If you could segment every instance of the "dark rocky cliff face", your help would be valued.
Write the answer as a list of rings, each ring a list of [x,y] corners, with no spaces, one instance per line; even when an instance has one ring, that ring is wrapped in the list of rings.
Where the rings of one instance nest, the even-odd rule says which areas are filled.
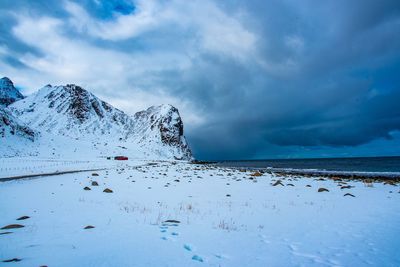
[[[83,122],[88,119],[91,111],[99,117],[99,119],[104,118],[105,114],[103,113],[111,111],[112,107],[105,102],[99,100],[90,95],[88,91],[79,86],[73,84],[69,84],[65,86],[64,85],[63,90],[53,91],[47,95],[48,100],[50,101],[49,108],[55,108],[59,113],[64,111],[64,106],[67,102],[68,106],[66,110],[71,116],[75,118],[82,123]]]
[[[180,116],[178,111],[175,107],[171,107],[168,113],[164,116],[159,119],[158,127],[160,131],[161,135],[161,139],[163,143],[171,145],[180,145],[181,143],[181,138],[183,135],[183,124]],[[174,120],[173,117],[177,117]],[[175,115],[177,116],[172,116]]]
[[[159,137],[162,143],[168,146],[174,147],[181,151],[182,155],[183,155],[182,159],[192,159],[192,153],[188,145],[184,136],[184,128],[182,120],[180,115],[178,109],[170,105],[162,105],[160,106],[153,106],[144,111],[139,112],[134,115],[135,119],[139,127],[149,127],[151,130],[159,133]]]
[[[7,106],[21,99],[23,99],[23,95],[15,88],[13,83],[9,78],[5,77],[0,79],[0,106]]]

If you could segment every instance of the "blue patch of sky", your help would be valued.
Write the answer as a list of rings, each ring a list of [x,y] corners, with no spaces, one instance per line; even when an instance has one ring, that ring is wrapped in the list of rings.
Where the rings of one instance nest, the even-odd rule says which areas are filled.
[[[97,17],[99,19],[108,20],[113,18],[115,14],[119,14],[126,15],[130,14],[134,12],[136,8],[133,2],[131,1],[103,1],[99,0],[95,1],[91,0],[92,1],[85,1],[86,10],[93,16]]]

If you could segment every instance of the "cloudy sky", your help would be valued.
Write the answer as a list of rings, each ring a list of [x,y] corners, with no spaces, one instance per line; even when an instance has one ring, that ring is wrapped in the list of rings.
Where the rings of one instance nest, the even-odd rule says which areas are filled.
[[[400,155],[400,2],[396,0],[334,0],[330,1],[302,0],[200,0],[171,0],[106,1],[96,0],[37,1],[1,0],[0,5],[0,76],[9,76],[26,96],[48,83],[55,84],[76,83],[130,114],[152,105],[170,103],[179,109],[185,125],[185,133],[197,159],[245,159],[307,157]]]

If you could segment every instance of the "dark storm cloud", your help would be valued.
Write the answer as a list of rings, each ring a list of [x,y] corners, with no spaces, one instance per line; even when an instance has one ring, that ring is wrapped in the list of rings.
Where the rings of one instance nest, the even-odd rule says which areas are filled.
[[[253,2],[247,2],[247,6],[257,14],[256,23],[266,26],[260,28],[263,51],[261,56],[278,64],[290,58],[297,62],[299,70],[280,73],[270,73],[251,75],[245,67],[242,72],[246,81],[249,76],[255,77],[251,82],[247,81],[245,86],[231,87],[238,91],[237,95],[248,95],[243,101],[227,98],[230,108],[225,106],[225,111],[219,109],[216,113],[221,126],[213,128],[214,132],[230,135],[238,144],[234,147],[230,141],[220,152],[225,157],[225,149],[241,158],[252,157],[264,148],[267,152],[272,144],[283,146],[358,146],[379,138],[391,138],[391,131],[400,130],[400,117],[398,104],[400,100],[399,66],[400,54],[400,4],[396,1],[373,1],[333,2],[316,7],[310,4],[307,8],[289,4],[274,3],[262,1],[253,6]],[[297,53],[289,50],[284,44],[284,35],[296,34],[304,38],[304,50]],[[212,140],[205,150],[215,147]],[[200,139],[206,139],[207,134],[201,132]],[[236,118],[230,118],[231,111],[236,114]],[[267,157],[274,157],[273,153],[266,152]],[[239,71],[234,77],[241,80]],[[221,79],[233,76],[221,75]]]
[[[126,81],[118,91],[111,88],[107,82],[84,80],[90,85],[104,85],[103,94],[111,98],[124,99],[131,89],[123,89],[126,84],[145,89],[146,93],[158,95],[160,90],[189,107],[183,119],[191,112],[201,119],[201,123],[185,123],[186,134],[196,156],[203,159],[344,155],[339,151],[346,151],[347,155],[362,153],[368,155],[397,152],[391,146],[399,143],[400,113],[400,2],[391,0],[379,1],[366,0],[352,1],[258,1],[207,1],[190,4],[179,1],[134,1],[88,1],[79,2],[63,2],[50,4],[39,1],[2,2],[1,11],[3,15],[13,9],[28,10],[28,14],[56,17],[69,22],[60,30],[68,41],[75,40],[106,51],[117,57],[110,64],[124,62],[117,66],[117,79]],[[8,66],[25,66],[18,57],[28,52],[40,56],[44,49],[25,42],[10,29],[17,24],[15,17],[8,15],[1,19],[0,42],[10,50],[11,54],[0,59]],[[140,14],[141,10],[148,12],[139,20],[122,20],[130,15]],[[103,52],[96,51],[99,55],[94,58],[102,58]],[[94,73],[94,79],[102,75]]]

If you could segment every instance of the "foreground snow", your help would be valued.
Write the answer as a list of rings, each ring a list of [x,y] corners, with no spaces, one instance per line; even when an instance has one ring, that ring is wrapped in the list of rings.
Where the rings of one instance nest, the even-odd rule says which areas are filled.
[[[0,231],[0,260],[22,259],[18,262],[2,263],[5,266],[240,266],[400,266],[397,249],[400,245],[400,209],[398,188],[388,184],[367,184],[355,181],[347,182],[355,188],[341,189],[337,181],[310,178],[276,177],[272,173],[253,178],[250,172],[173,162],[160,162],[155,165],[128,161],[129,165],[110,165],[108,170],[95,172],[100,176],[92,176],[92,172],[69,174],[25,180],[18,180],[0,183],[0,227],[12,224],[22,224],[24,228]],[[279,178],[284,185],[271,186]],[[31,218],[19,221],[15,219],[25,215]],[[320,187],[326,188],[330,192],[317,192]],[[104,188],[110,188],[114,193],[103,193]],[[98,182],[99,186],[91,186],[92,181]],[[89,225],[96,227],[91,229],[83,229]],[[351,192],[355,197],[343,195]],[[179,222],[164,222],[167,220],[178,220]],[[87,185],[91,190],[82,190]]]

